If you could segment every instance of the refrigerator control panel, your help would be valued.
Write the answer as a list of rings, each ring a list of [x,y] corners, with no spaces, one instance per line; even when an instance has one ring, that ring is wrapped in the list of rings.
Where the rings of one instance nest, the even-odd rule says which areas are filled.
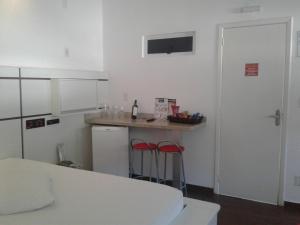
[[[26,120],[26,129],[32,129],[36,128],[45,127],[45,118],[37,118],[39,119]]]
[[[60,122],[60,120],[58,119],[50,119],[52,120],[47,120],[47,125],[49,126],[50,125],[59,124]]]

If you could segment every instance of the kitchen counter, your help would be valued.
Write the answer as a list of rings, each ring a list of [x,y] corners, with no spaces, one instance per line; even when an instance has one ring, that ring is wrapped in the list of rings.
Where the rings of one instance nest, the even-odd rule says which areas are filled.
[[[130,113],[127,113],[121,118],[103,117],[98,113],[94,113],[96,114],[89,114],[85,115],[85,122],[91,125],[101,125],[116,126],[133,127],[137,128],[160,129],[169,130],[188,131],[193,130],[199,127],[204,125],[206,122],[206,118],[204,118],[202,123],[193,125],[191,124],[186,124],[176,123],[170,122],[166,120],[158,120],[158,119],[152,122],[147,122],[146,119],[154,117],[150,114],[143,114],[140,116],[142,117],[135,120],[131,120]]]
[[[189,124],[174,123],[166,120],[156,120],[152,122],[147,122],[147,119],[153,118],[153,114],[139,114],[138,119],[134,120],[131,119],[131,113],[126,113],[120,118],[104,117],[99,113],[95,113],[91,114],[85,114],[85,122],[91,125],[113,126],[117,126],[133,128],[153,129],[160,130],[165,130],[169,132],[173,135],[176,140],[176,142],[180,144],[182,140],[182,133],[186,131],[191,131],[195,130],[200,127],[205,126],[206,122],[206,118],[204,118],[202,123],[193,125]],[[174,187],[180,188],[180,183],[182,171],[181,170],[181,163],[180,158],[178,154],[173,154],[173,161],[172,165],[173,171],[173,183]],[[130,141],[130,134],[128,138]]]

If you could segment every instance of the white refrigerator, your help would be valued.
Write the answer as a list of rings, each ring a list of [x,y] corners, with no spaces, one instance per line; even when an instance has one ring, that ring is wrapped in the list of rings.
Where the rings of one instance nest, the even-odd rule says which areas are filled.
[[[129,151],[128,138],[129,140],[128,131],[128,127],[96,126],[92,126],[92,142],[93,164],[93,171],[98,172],[110,174],[119,176],[128,177],[129,173]]]

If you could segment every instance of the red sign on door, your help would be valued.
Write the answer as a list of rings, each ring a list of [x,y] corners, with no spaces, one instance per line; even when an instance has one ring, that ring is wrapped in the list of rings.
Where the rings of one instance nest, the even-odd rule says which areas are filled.
[[[245,76],[258,76],[259,72],[259,64],[257,63],[248,63],[250,64],[245,64]]]

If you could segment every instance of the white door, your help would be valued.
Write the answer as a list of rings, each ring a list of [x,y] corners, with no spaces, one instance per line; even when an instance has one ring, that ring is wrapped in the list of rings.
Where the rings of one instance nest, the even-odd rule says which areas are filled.
[[[220,151],[219,160],[219,175],[218,182],[220,194],[268,203],[277,204],[280,182],[280,164],[281,148],[283,103],[287,45],[287,23],[226,28],[223,31],[223,50],[220,107],[220,120],[219,124],[220,132],[219,147]],[[274,118],[277,111],[277,119]]]

